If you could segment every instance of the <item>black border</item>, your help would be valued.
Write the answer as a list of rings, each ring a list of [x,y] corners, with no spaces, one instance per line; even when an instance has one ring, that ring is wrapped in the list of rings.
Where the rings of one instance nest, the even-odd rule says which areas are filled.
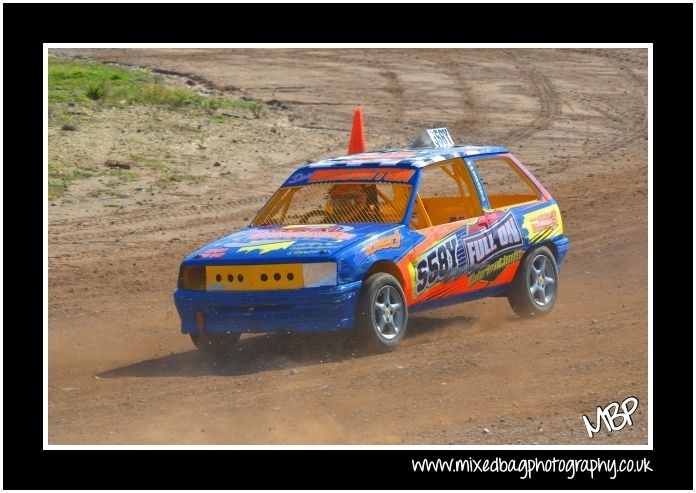
[[[685,212],[678,199],[689,196],[677,190],[682,180],[661,162],[684,169],[686,157],[680,142],[692,143],[692,120],[686,108],[692,108],[692,5],[622,4],[492,4],[323,5],[311,4],[197,4],[101,4],[4,4],[4,164],[6,242],[3,265],[8,271],[6,288],[4,345],[4,487],[15,489],[127,489],[350,488],[391,489],[588,488],[617,489],[692,488],[692,399],[684,395],[670,396],[663,383],[677,383],[680,388],[692,389],[692,329],[665,323],[661,317],[655,317],[654,336],[654,451],[517,451],[325,450],[127,451],[41,450],[41,424],[38,382],[42,380],[38,343],[23,343],[28,332],[38,340],[41,324],[37,310],[23,308],[36,298],[38,272],[29,277],[27,263],[36,268],[41,252],[28,256],[26,246],[41,248],[42,238],[35,226],[46,202],[40,187],[42,152],[37,140],[42,133],[42,42],[157,42],[617,42],[654,43],[655,217],[660,217],[660,231],[684,231]],[[555,457],[650,458],[654,473],[626,475],[613,481],[605,478],[567,480],[561,475],[536,474],[531,480],[518,480],[516,474],[465,475],[453,473],[412,473],[410,459],[488,457],[495,455],[512,458]],[[656,224],[655,256],[679,252],[681,239],[672,234],[669,245],[661,245]],[[665,301],[655,289],[654,316],[675,308],[673,291]],[[257,29],[248,33],[240,29],[244,19],[253,19]],[[655,270],[655,286],[670,279]],[[683,261],[670,269],[688,272]],[[265,473],[257,472],[259,464],[267,468]],[[28,223],[27,208],[34,210]],[[14,246],[20,237],[23,247]],[[657,211],[662,202],[667,210]]]

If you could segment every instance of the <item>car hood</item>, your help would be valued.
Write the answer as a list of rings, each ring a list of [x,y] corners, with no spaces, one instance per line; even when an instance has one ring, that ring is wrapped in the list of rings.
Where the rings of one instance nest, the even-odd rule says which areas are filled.
[[[334,258],[339,251],[350,246],[368,239],[374,235],[379,235],[398,228],[396,224],[343,224],[339,225],[298,225],[251,227],[222,238],[205,246],[192,254],[186,259],[188,263],[195,264],[258,263],[312,261],[324,261]]]

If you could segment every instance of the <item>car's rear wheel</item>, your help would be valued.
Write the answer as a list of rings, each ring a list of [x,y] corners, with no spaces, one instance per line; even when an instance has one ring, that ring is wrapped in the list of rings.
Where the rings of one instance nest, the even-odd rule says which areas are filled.
[[[197,334],[189,334],[195,346],[203,353],[207,355],[218,356],[226,356],[230,355],[237,345],[241,335],[240,333],[231,333],[227,334],[211,334],[204,337]]]
[[[403,290],[397,280],[389,274],[383,273],[377,273],[370,276],[363,284],[359,297],[357,315],[357,329],[360,340],[369,349],[382,352],[391,351],[399,344],[405,335],[408,319],[408,310]]]
[[[525,256],[507,293],[509,304],[518,316],[526,318],[543,315],[552,310],[558,295],[558,267],[554,256],[547,247],[538,247],[530,252]]]

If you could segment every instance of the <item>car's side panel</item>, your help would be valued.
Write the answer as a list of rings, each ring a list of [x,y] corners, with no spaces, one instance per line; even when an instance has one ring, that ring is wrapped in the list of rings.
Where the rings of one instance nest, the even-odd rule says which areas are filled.
[[[466,302],[488,297],[498,296],[505,292],[508,286],[505,284],[485,288],[481,290],[466,292],[460,294],[456,294],[446,298],[439,298],[418,303],[409,307],[410,313],[415,313]]]
[[[512,282],[525,252],[530,249],[548,242],[555,242],[559,264],[563,260],[567,247],[567,240],[563,235],[563,225],[557,204],[552,200],[489,213],[484,218],[460,221],[418,231],[427,237],[410,254],[398,263],[405,280],[405,292],[410,306],[434,307],[501,293]]]
[[[414,305],[438,299],[443,299],[502,285],[511,282],[524,251],[524,238],[517,219],[512,212],[502,214],[490,214],[484,217],[465,220],[420,230],[427,238],[415,247],[411,253],[398,264],[406,280],[406,294],[409,304]]]

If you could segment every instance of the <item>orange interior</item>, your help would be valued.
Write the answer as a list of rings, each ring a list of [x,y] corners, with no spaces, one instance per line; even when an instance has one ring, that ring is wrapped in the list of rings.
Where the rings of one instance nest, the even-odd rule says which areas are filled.
[[[533,202],[539,199],[535,194],[520,194],[518,195],[489,195],[488,197],[490,208],[493,209],[503,208],[527,202]]]

